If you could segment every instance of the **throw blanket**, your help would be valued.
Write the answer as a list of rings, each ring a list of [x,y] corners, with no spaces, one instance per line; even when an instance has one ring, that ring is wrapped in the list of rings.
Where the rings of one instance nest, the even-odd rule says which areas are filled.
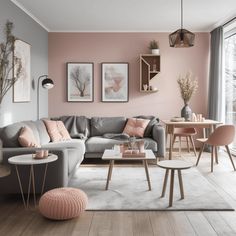
[[[89,135],[89,131],[88,129],[89,123],[88,119],[84,116],[61,116],[63,117],[55,118],[53,119],[55,120],[59,120],[63,121],[63,122],[71,137],[72,138],[87,139],[88,135]]]
[[[124,133],[117,134],[113,133],[106,133],[108,134],[104,134],[103,137],[104,138],[113,139],[125,141],[128,141],[130,137],[128,134]]]

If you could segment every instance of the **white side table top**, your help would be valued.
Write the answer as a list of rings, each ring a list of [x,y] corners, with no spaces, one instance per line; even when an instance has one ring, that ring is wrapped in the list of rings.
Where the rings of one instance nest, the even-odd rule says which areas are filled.
[[[165,169],[177,169],[175,170],[180,169],[180,170],[183,169],[188,169],[192,167],[193,166],[192,163],[187,162],[182,160],[163,160],[165,161],[161,161],[157,163],[158,166]]]
[[[103,154],[102,159],[105,160],[151,160],[156,159],[156,158],[152,150],[147,149],[146,151],[145,149],[146,156],[144,157],[122,157],[122,153],[116,153],[115,150],[110,149],[106,149]]]
[[[40,159],[35,159],[33,158],[33,154],[23,154],[25,155],[20,155],[14,156],[8,159],[8,161],[10,164],[21,165],[29,165],[44,164],[56,161],[58,158],[58,156],[54,154],[48,154],[50,155],[46,158]]]

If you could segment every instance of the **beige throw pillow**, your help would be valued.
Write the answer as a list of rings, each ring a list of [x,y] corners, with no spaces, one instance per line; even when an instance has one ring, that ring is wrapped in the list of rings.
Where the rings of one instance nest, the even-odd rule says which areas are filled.
[[[37,141],[33,133],[32,129],[30,129],[30,128],[26,126],[27,127],[22,127],[20,131],[20,136],[19,134],[18,140],[21,146],[24,147],[40,147],[40,145]]]

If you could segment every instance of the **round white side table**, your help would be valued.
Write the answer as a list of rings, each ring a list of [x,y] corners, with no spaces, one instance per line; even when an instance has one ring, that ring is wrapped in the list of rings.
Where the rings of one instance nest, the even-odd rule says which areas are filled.
[[[29,207],[29,200],[31,184],[32,184],[33,193],[34,201],[35,207],[36,205],[35,184],[34,165],[45,164],[44,174],[43,179],[41,192],[41,196],[43,194],[45,183],[47,171],[48,163],[56,161],[58,158],[58,156],[53,154],[49,154],[48,158],[38,159],[33,158],[33,154],[23,154],[25,155],[20,155],[14,156],[8,159],[8,162],[11,164],[15,165],[16,172],[22,197],[23,203],[26,209],[27,208]],[[18,165],[19,167],[21,165],[28,165],[30,166],[29,177],[28,189],[27,198],[27,203],[25,199],[23,190],[21,180],[18,169]]]
[[[184,199],[184,189],[183,185],[182,176],[181,170],[188,169],[192,167],[192,164],[182,160],[165,160],[157,163],[158,166],[166,170],[164,180],[162,192],[161,198],[165,196],[166,187],[168,179],[169,171],[171,171],[170,188],[169,203],[169,207],[171,207],[173,203],[173,199],[174,181],[174,177],[175,171],[176,169],[178,173],[179,185],[180,189],[181,199]]]

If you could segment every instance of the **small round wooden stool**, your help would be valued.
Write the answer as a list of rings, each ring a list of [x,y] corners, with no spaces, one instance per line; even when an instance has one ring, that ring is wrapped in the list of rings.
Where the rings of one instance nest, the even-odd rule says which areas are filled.
[[[169,203],[169,207],[171,207],[173,203],[173,198],[174,182],[174,178],[175,170],[179,171],[178,172],[179,185],[180,189],[181,199],[184,199],[184,191],[182,177],[181,170],[188,169],[192,167],[192,164],[182,160],[167,160],[163,161],[159,161],[157,165],[162,168],[165,169],[166,169],[163,186],[161,198],[165,196],[166,187],[168,179],[169,172],[171,169],[170,188]]]

